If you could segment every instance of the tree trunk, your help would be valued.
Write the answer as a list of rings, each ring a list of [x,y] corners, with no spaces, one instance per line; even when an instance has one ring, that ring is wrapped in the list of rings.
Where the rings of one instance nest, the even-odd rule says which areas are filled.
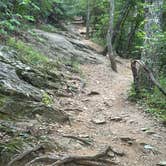
[[[115,3],[114,5],[114,0],[110,0],[110,19],[108,32],[107,37],[107,42],[108,50],[109,58],[111,63],[111,67],[113,70],[113,71],[117,72],[117,67],[114,55],[112,42],[113,32],[114,16],[115,6],[114,8]]]
[[[140,20],[136,17],[135,20],[135,25],[134,22],[131,28],[131,30],[128,36],[127,47],[126,48],[127,50],[125,51],[130,51],[130,49],[132,46],[132,42],[134,38],[136,31],[138,28],[140,24]],[[138,17],[140,17],[139,14]]]
[[[127,0],[126,3],[123,8],[121,13],[115,26],[112,34],[112,38],[111,41],[113,46],[115,42],[118,35],[123,24],[123,21],[124,23],[129,13],[131,5],[130,2],[132,0]],[[103,51],[102,53],[105,57],[107,55],[108,51],[108,50],[107,46],[106,46]]]
[[[145,12],[145,19],[146,21],[144,29],[145,30],[145,34],[144,47],[141,57],[141,59],[154,74],[156,78],[158,77],[159,63],[158,55],[156,51],[157,50],[156,46],[156,42],[158,37],[157,35],[161,33],[161,11],[163,3],[163,0],[145,0],[146,5]],[[143,71],[140,71],[141,83],[141,85],[146,87],[151,89],[153,87],[153,83],[146,78]],[[147,84],[146,86],[145,82],[149,82],[148,86]]]
[[[158,58],[156,55],[156,44],[157,36],[161,31],[161,11],[163,3],[163,0],[145,0],[145,2],[147,5],[145,9],[145,19],[146,21],[144,29],[145,31],[145,37],[144,46],[145,46],[143,50],[141,60],[150,68],[156,73],[158,72]]]
[[[131,5],[131,1],[130,3],[131,0],[126,0],[126,4],[124,6],[117,22],[114,28],[114,29],[112,37],[112,44],[116,43],[115,42],[115,40],[122,26],[123,22],[125,22],[126,19],[129,13]]]
[[[141,59],[142,63],[145,64],[154,75],[155,78],[158,79],[159,61],[157,54],[156,42],[158,39],[158,34],[160,34],[161,30],[160,19],[161,13],[161,9],[163,4],[163,0],[145,0],[145,20],[146,20],[144,29],[145,33],[144,47],[142,52]],[[143,68],[140,68],[139,71],[139,85],[140,89],[145,88],[149,90],[153,89],[154,83],[150,78],[145,72]]]
[[[90,0],[87,0],[87,12],[86,25],[86,38],[89,39],[90,23]]]
[[[149,78],[153,83],[158,88],[162,94],[166,96],[166,91],[155,78],[154,75],[148,67],[142,62],[137,60],[133,60],[131,63],[131,67],[133,75],[134,81],[135,91],[138,95],[140,91],[139,78],[138,72],[136,64],[138,63],[144,70],[149,77]]]

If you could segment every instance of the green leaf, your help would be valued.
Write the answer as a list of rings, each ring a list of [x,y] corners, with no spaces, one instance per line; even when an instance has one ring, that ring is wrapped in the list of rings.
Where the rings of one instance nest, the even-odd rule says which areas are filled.
[[[35,21],[35,20],[34,16],[25,15],[23,16],[24,18],[25,19],[29,21]]]

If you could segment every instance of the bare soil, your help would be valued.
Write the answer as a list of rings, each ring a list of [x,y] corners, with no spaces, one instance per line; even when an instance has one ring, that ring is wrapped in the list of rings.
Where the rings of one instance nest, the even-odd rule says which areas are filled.
[[[65,148],[64,153],[71,155],[91,155],[95,154],[105,147],[110,146],[119,151],[125,153],[125,156],[115,158],[115,160],[119,166],[154,166],[161,162],[166,160],[166,128],[164,127],[153,117],[145,112],[140,106],[127,100],[128,94],[128,90],[130,89],[132,81],[132,77],[129,60],[119,58],[118,60],[122,62],[122,64],[118,63],[118,73],[113,72],[110,67],[108,57],[102,57],[104,62],[103,64],[85,64],[81,66],[81,70],[86,81],[85,88],[78,94],[73,97],[61,98],[59,102],[67,111],[71,118],[70,124],[58,125],[53,126],[52,134],[49,135],[52,138],[62,146]],[[78,137],[88,141],[89,145],[77,140],[63,136],[65,135]],[[98,45],[84,39],[85,44],[88,44],[94,48]]]

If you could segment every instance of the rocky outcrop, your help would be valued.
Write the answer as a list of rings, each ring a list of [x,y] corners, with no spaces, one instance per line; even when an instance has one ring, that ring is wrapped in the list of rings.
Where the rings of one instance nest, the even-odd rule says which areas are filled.
[[[48,121],[54,120],[60,122],[67,120],[67,116],[64,113],[54,106],[48,106],[42,102],[43,98],[43,94],[46,93],[47,89],[56,90],[61,87],[64,83],[61,79],[60,75],[49,71],[46,73],[40,70],[27,65],[22,63],[18,58],[16,52],[12,51],[7,51],[6,47],[1,46],[0,49],[0,98],[1,102],[0,103],[1,107],[0,109],[1,113],[6,113],[14,117],[15,115],[22,116],[28,116],[34,119],[36,115],[42,115],[43,118]]]
[[[48,93],[54,96],[70,96],[70,89],[77,90],[74,88],[69,86],[64,75],[64,71],[59,72],[45,68],[44,66],[38,67],[27,63],[23,61],[17,53],[17,52],[12,50],[8,51],[8,47],[0,46],[0,94],[1,106],[0,112],[7,113],[13,116],[18,114],[24,116],[24,115],[29,116],[35,118],[36,115],[43,115],[44,118],[48,120],[63,121],[67,120],[67,116],[55,106],[57,105],[53,103],[54,107],[52,106],[48,106],[43,103],[43,94]],[[78,36],[74,33],[70,33],[65,31],[60,31],[57,33],[51,33],[45,32],[41,30],[33,30],[36,35],[34,36],[29,34],[23,35],[23,39],[28,41],[30,45],[49,58],[52,63],[57,59],[62,59],[65,63],[66,67],[68,71],[72,68],[72,63],[102,63],[100,57],[96,51],[81,41],[80,36]]]
[[[53,59],[60,58],[58,57],[63,58],[66,60],[75,60],[80,63],[102,63],[103,61],[100,55],[92,48],[87,45],[82,41],[81,41],[79,36],[76,36],[76,34],[69,33],[67,32],[61,31],[57,33],[53,33],[45,32],[41,30],[34,30],[35,33],[40,36],[40,37],[45,39],[45,42],[43,43],[36,42],[26,35],[27,40],[34,44],[35,48],[37,46],[38,50],[43,52],[51,58]]]
[[[53,102],[54,107],[50,106],[49,107],[43,104],[43,94],[48,93],[52,95],[63,96],[69,96],[70,90],[71,88],[64,77],[64,70],[59,73],[41,66],[40,68],[22,61],[17,52],[12,50],[8,51],[7,47],[0,46],[0,100],[2,100],[1,105],[1,112],[3,112],[14,115],[15,114],[30,116],[34,118],[36,114],[43,115],[47,115],[48,111],[51,115],[49,119],[51,118],[57,121],[63,121],[67,119],[65,114],[57,108]],[[54,63],[55,59],[63,59],[64,62],[68,71],[72,68],[72,63],[102,63],[102,60],[96,51],[87,45],[81,40],[80,36],[75,33],[70,33],[66,31],[60,31],[57,33],[53,33],[45,32],[41,30],[33,30],[34,36],[29,33],[23,35],[23,39],[29,42],[31,46],[46,55]]]
[[[74,94],[78,92],[83,92],[82,89],[86,83],[75,73],[79,73],[78,63],[102,63],[96,51],[83,43],[76,34],[62,31],[57,33],[50,33],[39,30],[35,30],[35,36],[27,32],[22,34],[22,38],[23,42],[19,40],[17,42],[13,37],[6,42],[13,48],[11,48],[4,46],[0,46],[0,155],[0,165],[6,165],[19,151],[25,151],[29,148],[38,144],[49,143],[51,138],[47,138],[47,133],[51,132],[52,128],[61,126],[64,122],[70,122],[70,113],[65,110],[61,98],[64,97],[73,97]],[[53,144],[57,144],[54,141]],[[59,148],[58,143],[57,146]]]

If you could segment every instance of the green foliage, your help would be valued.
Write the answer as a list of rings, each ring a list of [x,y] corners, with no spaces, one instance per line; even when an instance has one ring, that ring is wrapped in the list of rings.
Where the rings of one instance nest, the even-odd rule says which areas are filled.
[[[6,97],[4,95],[0,94],[0,107],[4,107],[3,106],[6,100]]]
[[[13,139],[15,140],[11,140],[11,141],[4,144],[0,144],[0,151],[1,155],[3,153],[10,153],[8,152],[13,153],[20,150],[21,145],[22,147],[22,141],[21,143],[20,139]]]
[[[128,92],[128,100],[132,102],[137,102],[140,98],[140,96],[136,93],[134,88],[134,84],[133,83],[129,91]]]
[[[114,48],[119,55],[125,57],[130,57],[139,58],[141,55],[142,48],[140,47],[143,45],[144,37],[144,3],[140,0],[136,1],[132,0],[118,0],[116,1],[115,2],[115,20],[114,25],[116,26],[116,23],[123,17],[122,22],[120,25],[120,31],[117,33],[116,38],[114,45]],[[97,41],[97,43],[104,45],[106,45],[107,40],[106,39],[109,23],[109,13],[110,5],[108,0],[90,0],[90,12],[91,14],[90,23],[92,31],[91,38],[92,36],[93,41]],[[64,2],[70,6],[67,13],[69,13],[75,15],[81,15],[86,20],[87,5],[87,1],[83,0],[66,0],[68,1]],[[129,3],[128,13],[123,16],[124,13],[123,12],[127,3]],[[117,31],[116,27],[115,27],[114,31]]]
[[[92,9],[92,13],[91,20],[92,27],[95,31],[93,35],[94,38],[98,37],[96,38],[106,39],[106,35],[108,30],[109,18],[109,2],[106,0],[102,0],[104,1],[97,1],[97,2]]]
[[[0,143],[0,158],[1,164],[5,163],[11,159],[11,157],[14,157],[12,156],[20,152],[22,148],[23,144],[23,140],[19,138],[14,138],[6,142],[2,143]]]
[[[38,65],[48,63],[48,58],[44,55],[40,53],[36,50],[32,48],[33,47],[25,43],[20,40],[16,40],[15,38],[9,38],[8,42],[7,40],[7,45],[13,48],[18,51],[20,59],[21,58],[22,63],[27,63],[33,65]]]
[[[126,58],[130,57],[134,59],[136,58],[140,58],[143,48],[148,50],[152,49],[151,53],[155,54],[158,59],[157,64],[159,68],[159,76],[165,77],[161,79],[165,81],[166,73],[166,25],[165,21],[166,15],[166,1],[164,1],[163,9],[162,14],[162,30],[154,35],[149,41],[152,41],[155,47],[147,45],[144,45],[145,37],[145,32],[144,27],[146,23],[145,14],[146,11],[145,8],[148,4],[141,0],[117,0],[115,3],[115,7],[114,32],[116,32],[116,25],[122,17],[122,21],[119,26],[119,30],[115,38],[114,48],[117,53],[121,56]],[[31,0],[21,0],[17,1],[11,0],[0,0],[0,37],[13,32],[18,31],[23,25],[32,24],[41,24],[41,28],[46,31],[51,32],[55,32],[59,29],[53,27],[51,24],[46,26],[40,23],[58,24],[61,19],[65,21],[70,18],[71,19],[75,16],[83,16],[84,20],[86,20],[87,4],[87,0],[45,0],[41,1]],[[90,10],[91,16],[90,23],[92,32],[91,35],[92,39],[102,45],[106,45],[106,37],[108,29],[109,21],[109,13],[110,5],[108,0],[90,0]],[[60,69],[60,65],[50,62],[46,56],[40,53],[29,45],[19,40],[15,40],[14,38],[10,38],[7,42],[7,44],[17,50],[22,61],[22,62],[40,66],[40,65],[44,66],[49,69],[56,69],[57,65]],[[155,109],[162,110],[163,108],[164,101],[160,100],[160,101],[156,98],[162,98],[163,100],[162,94],[159,93],[157,89],[154,89],[154,93],[150,93],[146,91],[142,90],[141,97],[145,100],[148,106],[153,109],[152,113],[153,112],[162,112],[161,115],[163,115],[163,111],[153,111]],[[71,61],[61,63],[68,67],[75,72],[79,72],[78,64],[75,59],[71,59]],[[130,92],[130,100],[138,100],[140,96],[137,96],[132,88]],[[33,31],[31,35],[36,37],[39,42],[46,42],[41,38],[34,35],[36,35]],[[50,100],[48,96],[44,94],[44,102],[48,104]],[[125,9],[126,4],[129,4],[128,11],[124,14],[123,12]],[[151,29],[157,32],[158,27],[154,24]],[[161,113],[157,113],[158,115]]]
[[[11,0],[7,1],[6,0],[2,0],[0,3],[0,34],[4,34],[11,33],[18,30],[24,26],[24,24],[31,23],[50,22],[58,23],[59,20],[63,18],[64,18],[65,12],[59,0],[46,0],[42,1],[30,0],[23,0],[15,1]]]
[[[160,67],[160,73],[162,73],[166,78],[166,32],[162,33],[161,33],[157,36],[157,40],[156,42],[157,48],[156,53],[157,55],[155,56],[159,57],[159,64],[158,64]]]
[[[40,26],[40,29],[45,30],[43,31],[55,33],[59,30],[56,28],[56,27],[50,24],[44,25],[44,24]]]
[[[81,75],[81,71],[79,67],[79,64],[75,56],[73,56],[73,58],[72,56],[70,60],[65,60],[65,62],[60,61],[62,62],[60,63],[62,63],[66,66],[68,66],[68,69],[72,72],[76,73],[80,73]]]
[[[100,38],[96,36],[98,35],[94,35],[91,39],[93,42],[98,44],[102,46],[105,46],[106,45],[106,41],[105,40],[101,38],[99,39]]]
[[[59,21],[63,19],[64,20],[71,18],[76,15],[81,16],[86,20],[87,4],[87,0],[67,0],[63,1],[59,0],[46,0],[42,1],[28,0],[23,0],[15,1],[11,0],[7,1],[3,0],[0,3],[0,34],[4,35],[10,32],[18,31],[19,28],[28,23],[49,23],[58,24]],[[129,12],[124,18],[120,27],[120,31],[118,32],[114,46],[114,48],[119,55],[125,57],[140,58],[141,55],[145,32],[144,33],[145,16],[145,12],[144,8],[146,4],[141,0],[136,1],[132,0],[116,0],[115,3],[115,25],[123,15],[122,14],[125,6],[128,1],[129,3]],[[100,41],[101,45],[106,45],[106,36],[108,28],[109,20],[109,11],[110,5],[108,0],[90,0],[91,19],[90,19],[92,31],[91,37],[92,37],[94,41]],[[162,26],[164,31],[166,29],[165,22],[166,15],[165,8],[166,4],[164,1],[163,9]],[[56,32],[56,29],[50,25],[48,26],[42,26],[43,29],[50,32]]]
[[[157,117],[162,119],[162,120],[166,121],[166,97],[161,94],[158,89],[155,88],[154,92],[152,93],[147,93],[145,94],[146,98],[146,103],[148,106],[148,107],[147,111],[153,114]],[[165,87],[166,89],[166,85],[165,83]],[[166,80],[166,79],[164,80],[165,82]]]
[[[129,100],[135,102],[139,102],[141,104],[145,105],[146,109],[146,111],[151,113],[157,117],[163,119],[161,120],[166,121],[166,97],[161,93],[157,87],[154,87],[153,91],[147,91],[146,89],[142,89],[139,95],[135,93],[134,88],[132,87],[129,93]],[[166,78],[161,78],[160,81],[161,86],[165,89],[166,89]]]
[[[42,102],[46,105],[50,105],[54,102],[53,101],[52,97],[45,92],[44,94],[43,92]]]

